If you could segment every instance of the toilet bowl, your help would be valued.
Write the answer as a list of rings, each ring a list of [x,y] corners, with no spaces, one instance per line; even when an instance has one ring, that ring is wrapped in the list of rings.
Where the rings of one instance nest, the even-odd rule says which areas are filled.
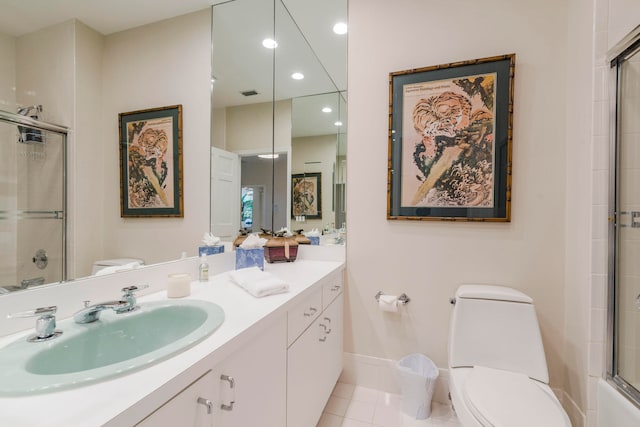
[[[114,259],[99,260],[94,262],[92,268],[92,275],[101,275],[113,273],[118,271],[122,271],[131,269],[144,264],[144,260],[133,258],[118,258]]]
[[[548,373],[542,341],[532,299],[519,291],[507,287],[484,285],[462,285],[457,291],[452,316],[449,343],[450,396],[456,413],[461,424],[466,427],[566,427],[571,426],[568,416],[548,385]]]

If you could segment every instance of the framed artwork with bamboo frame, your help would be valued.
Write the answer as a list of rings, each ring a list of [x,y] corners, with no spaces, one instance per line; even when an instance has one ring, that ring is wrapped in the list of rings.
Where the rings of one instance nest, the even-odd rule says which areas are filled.
[[[182,105],[171,106],[119,113],[121,217],[184,217],[183,198],[182,119]]]
[[[390,97],[388,159],[387,219],[474,221],[510,221],[511,200],[513,95],[515,54],[499,56],[439,65],[390,73],[389,82]]]
[[[292,218],[303,216],[307,219],[322,219],[322,175],[320,171],[316,173],[311,173],[293,174],[291,177],[291,214]]]

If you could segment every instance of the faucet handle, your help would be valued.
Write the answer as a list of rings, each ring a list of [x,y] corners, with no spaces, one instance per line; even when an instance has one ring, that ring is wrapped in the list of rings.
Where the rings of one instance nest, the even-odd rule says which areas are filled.
[[[41,307],[34,309],[24,311],[20,312],[12,313],[7,314],[7,318],[23,318],[41,316],[52,315],[57,312],[57,306],[49,306],[47,307]]]
[[[147,284],[142,284],[140,285],[133,285],[122,288],[121,291],[125,293],[125,296],[133,295],[136,291],[148,288],[150,286]]]
[[[57,306],[50,306],[46,307],[40,307],[35,309],[14,313],[7,314],[7,318],[16,318],[37,317],[35,329],[36,329],[36,333],[28,337],[26,341],[33,342],[38,342],[50,340],[62,334],[62,331],[56,330],[56,323],[55,314],[57,311]]]
[[[120,314],[124,313],[128,313],[138,309],[136,297],[135,292],[139,290],[148,288],[150,286],[147,284],[143,284],[139,285],[134,285],[122,288],[121,290],[124,294],[121,298],[129,304],[125,307],[116,309],[116,313]]]

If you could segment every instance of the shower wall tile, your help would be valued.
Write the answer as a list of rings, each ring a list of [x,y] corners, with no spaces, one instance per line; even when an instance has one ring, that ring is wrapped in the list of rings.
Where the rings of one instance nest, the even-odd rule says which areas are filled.
[[[597,343],[603,343],[605,340],[605,328],[606,310],[593,308],[591,311],[591,320],[590,341]]]
[[[606,239],[608,231],[608,206],[603,204],[601,205],[596,205],[592,206],[592,239]]]
[[[0,109],[7,111],[15,111],[15,105],[16,101],[15,94],[15,38],[11,36],[0,33]]]
[[[595,68],[594,76],[594,80],[593,95],[594,101],[608,101],[609,72],[609,68],[605,66],[599,66]]]
[[[594,109],[593,126],[594,136],[603,136],[608,137],[609,125],[608,126],[610,112],[609,109],[609,102],[606,100],[602,100],[594,102]]]
[[[600,135],[602,136],[594,136],[594,146],[592,162],[592,166],[594,170],[609,170],[610,150],[609,140],[608,136]]]
[[[593,274],[591,281],[591,305],[593,309],[607,309],[607,276],[604,274]]]
[[[608,188],[609,178],[608,171],[604,170],[597,170],[593,172],[592,181],[593,179],[592,188],[592,192],[593,204],[598,205],[606,205],[608,202]]]

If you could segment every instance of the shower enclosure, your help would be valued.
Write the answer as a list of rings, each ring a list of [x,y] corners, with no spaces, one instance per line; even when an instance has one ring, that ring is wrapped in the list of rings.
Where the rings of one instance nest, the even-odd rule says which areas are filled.
[[[42,109],[41,105],[19,109],[18,114],[0,110],[0,294],[53,282],[66,281],[66,228],[67,224],[66,205],[66,160],[67,128],[37,120]]]
[[[611,62],[612,84],[615,101],[612,105],[612,128],[611,175],[609,213],[609,296],[608,365],[607,380],[640,408],[640,26],[617,49]]]

